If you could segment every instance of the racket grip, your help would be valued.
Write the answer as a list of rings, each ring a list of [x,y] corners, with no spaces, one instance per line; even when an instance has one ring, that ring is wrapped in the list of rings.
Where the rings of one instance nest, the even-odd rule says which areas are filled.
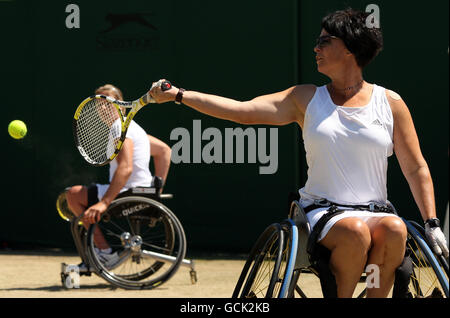
[[[172,84],[168,81],[166,80],[161,83],[161,87],[162,91],[166,91],[172,88]]]
[[[172,84],[170,82],[166,80],[164,81],[160,80],[152,86],[152,88],[156,86],[157,87],[161,87],[161,89],[162,91],[166,91],[172,88]],[[156,101],[151,97],[149,93],[146,93],[142,98],[145,104],[151,103],[155,103]]]

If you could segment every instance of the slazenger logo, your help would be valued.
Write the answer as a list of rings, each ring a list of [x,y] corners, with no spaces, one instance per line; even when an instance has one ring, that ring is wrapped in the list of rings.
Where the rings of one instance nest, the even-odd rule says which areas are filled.
[[[149,207],[149,205],[147,204],[140,204],[135,206],[122,210],[122,214],[123,216],[127,216],[134,213],[145,209]]]
[[[153,16],[153,13],[123,13],[113,14],[111,13],[105,16],[105,20],[107,27],[99,32],[96,39],[97,45],[97,49],[106,50],[150,50],[157,49],[159,45],[159,31],[154,22],[149,20],[148,16]]]

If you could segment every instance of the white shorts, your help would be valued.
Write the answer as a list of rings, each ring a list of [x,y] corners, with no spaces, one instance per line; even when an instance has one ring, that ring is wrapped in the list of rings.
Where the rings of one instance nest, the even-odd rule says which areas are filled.
[[[97,193],[98,201],[100,201],[101,200],[108,189],[109,188],[109,184],[96,184],[97,188]],[[127,188],[122,188],[119,193],[120,193],[127,190]]]
[[[97,188],[97,196],[99,201],[101,200],[109,187],[109,184],[96,184]]]
[[[391,216],[398,217],[397,215],[390,213],[378,212],[374,212],[362,210],[348,210],[331,218],[325,225],[320,234],[317,241],[318,242],[322,240],[335,223],[342,219],[350,217],[356,217],[367,223],[370,218],[377,217],[382,217]],[[307,218],[310,224],[312,230],[320,218],[325,214],[326,214],[329,207],[322,207],[312,210],[307,213]],[[312,203],[308,200],[300,199],[300,204],[304,207],[306,207]]]

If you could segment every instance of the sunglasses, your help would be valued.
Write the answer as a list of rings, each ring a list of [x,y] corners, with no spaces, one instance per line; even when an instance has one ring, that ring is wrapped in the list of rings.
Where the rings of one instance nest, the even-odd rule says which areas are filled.
[[[330,44],[332,38],[333,39],[337,39],[338,37],[331,35],[323,35],[325,36],[320,36],[320,37],[316,39],[316,46],[319,48],[323,48],[325,46]]]

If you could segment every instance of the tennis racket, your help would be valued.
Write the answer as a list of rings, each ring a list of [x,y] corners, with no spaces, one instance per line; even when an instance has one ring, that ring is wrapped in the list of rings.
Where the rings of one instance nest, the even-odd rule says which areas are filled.
[[[60,217],[64,220],[68,222],[70,222],[76,217],[75,215],[70,209],[67,202],[66,195],[66,190],[59,194],[59,195],[57,199],[56,204],[57,211]],[[82,225],[84,224],[80,221],[79,221],[78,225]]]
[[[66,191],[62,192],[58,196],[56,203],[57,212],[62,219],[66,221],[71,221],[75,216],[71,210],[69,209],[66,197]]]
[[[110,97],[102,95],[94,95],[87,98],[80,104],[76,110],[73,120],[73,132],[76,146],[83,158],[90,164],[96,166],[101,166],[107,164],[117,156],[121,149],[129,126],[136,113],[144,106],[155,101],[149,94],[145,94],[140,98],[134,101],[129,102],[116,100]],[[171,82],[160,80],[151,87],[160,87],[164,91],[168,90],[172,87]],[[121,107],[130,109],[126,117],[122,114]]]

